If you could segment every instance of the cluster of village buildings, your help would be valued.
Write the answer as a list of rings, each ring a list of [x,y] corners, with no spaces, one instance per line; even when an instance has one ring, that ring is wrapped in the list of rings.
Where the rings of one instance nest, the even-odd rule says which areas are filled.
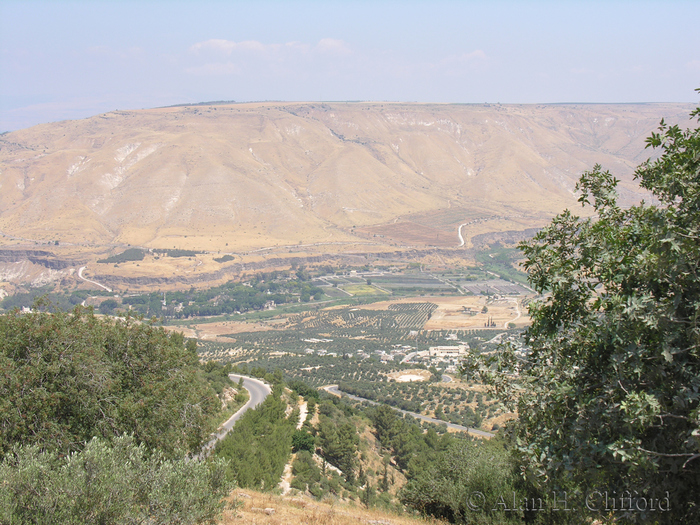
[[[360,348],[353,354],[356,358],[367,359],[373,356],[386,363],[399,361],[408,364],[421,364],[427,366],[438,366],[448,372],[456,372],[461,361],[465,357],[469,347],[466,343],[461,343],[457,346],[435,346],[423,351],[416,351],[413,347],[406,345],[395,345],[390,351],[380,350],[368,351]],[[305,348],[305,353],[311,355],[337,357],[339,353],[322,349]],[[328,342],[332,340],[311,339],[303,341],[313,343]]]

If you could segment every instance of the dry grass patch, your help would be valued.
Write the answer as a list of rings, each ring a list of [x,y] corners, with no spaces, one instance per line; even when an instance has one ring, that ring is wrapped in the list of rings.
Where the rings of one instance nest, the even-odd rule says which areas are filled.
[[[172,331],[181,332],[187,337],[218,342],[231,343],[234,339],[224,336],[237,333],[267,331],[281,328],[281,325],[285,323],[285,319],[275,319],[275,320],[264,322],[252,322],[224,321],[212,323],[193,323],[185,326],[181,325],[165,326],[165,328]]]
[[[306,496],[282,496],[250,490],[236,490],[232,493],[231,500],[236,499],[240,505],[237,509],[225,511],[219,524],[224,525],[253,524],[260,525],[280,525],[295,524],[318,525],[347,525],[368,524],[399,525],[437,524],[442,522],[414,517],[407,514],[397,514],[385,511],[363,508],[359,502],[355,505],[335,499],[327,498],[320,502]]]

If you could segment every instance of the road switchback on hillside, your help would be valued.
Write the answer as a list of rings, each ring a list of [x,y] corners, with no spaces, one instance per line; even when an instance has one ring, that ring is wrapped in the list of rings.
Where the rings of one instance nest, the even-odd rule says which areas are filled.
[[[83,280],[90,283],[102,288],[108,292],[112,293],[112,289],[108,287],[93,280],[87,278],[83,276],[83,272],[87,267],[88,266],[83,266],[79,268],[78,273],[78,277]]]
[[[259,379],[252,378],[235,374],[229,374],[230,379],[237,384],[242,377],[243,381],[243,386],[249,393],[249,400],[234,414],[225,422],[221,425],[220,430],[202,449],[200,456],[204,457],[208,456],[213,448],[219,440],[223,439],[236,423],[248,410],[253,409],[260,405],[271,392],[269,386]]]

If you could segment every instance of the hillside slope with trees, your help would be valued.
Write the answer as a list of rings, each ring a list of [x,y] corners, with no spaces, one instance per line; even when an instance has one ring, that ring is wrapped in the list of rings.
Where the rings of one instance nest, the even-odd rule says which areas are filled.
[[[0,316],[0,514],[0,523],[188,523],[213,522],[222,507],[222,499],[232,488],[225,476],[227,462],[219,460],[204,463],[185,456],[197,452],[208,432],[210,418],[221,409],[221,402],[201,373],[194,344],[186,344],[181,334],[171,334],[133,318],[119,320],[98,318],[89,310],[78,307],[71,312],[45,311],[46,305],[39,302],[31,313],[14,312]]]

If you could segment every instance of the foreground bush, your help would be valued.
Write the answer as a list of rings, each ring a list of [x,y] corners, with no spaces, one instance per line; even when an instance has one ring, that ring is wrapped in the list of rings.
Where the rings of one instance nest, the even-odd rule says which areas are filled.
[[[419,476],[412,477],[400,491],[399,496],[403,504],[418,511],[422,514],[455,523],[490,524],[522,523],[523,512],[519,507],[524,495],[518,487],[514,466],[507,450],[497,441],[481,443],[458,439],[451,442],[447,449],[441,452],[436,461],[431,463]],[[510,502],[518,500],[518,506],[512,506]]]
[[[149,454],[144,445],[136,445],[132,436],[121,436],[109,443],[96,437],[81,451],[62,458],[56,453],[41,452],[38,446],[16,447],[6,455],[0,466],[0,524],[142,524],[180,524],[213,523],[223,508],[222,498],[228,495],[233,486],[226,478],[226,462],[220,459],[206,462],[185,459],[167,460],[159,453]]]

